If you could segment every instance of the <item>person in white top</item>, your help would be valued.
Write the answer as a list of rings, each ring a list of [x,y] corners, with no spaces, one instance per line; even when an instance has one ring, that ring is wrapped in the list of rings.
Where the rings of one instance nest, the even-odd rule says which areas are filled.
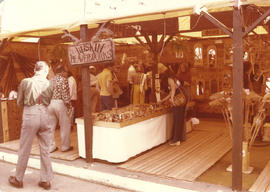
[[[71,124],[74,125],[75,121],[75,108],[77,97],[77,84],[75,79],[72,74],[70,70],[68,72],[68,81],[70,93],[70,97],[72,106],[71,119]]]
[[[136,70],[133,64],[133,62],[129,67],[127,73],[127,80],[129,84],[128,90],[129,94],[130,105],[132,102],[133,104],[132,98],[133,88],[133,84],[132,75],[133,77],[135,73],[136,75]]]

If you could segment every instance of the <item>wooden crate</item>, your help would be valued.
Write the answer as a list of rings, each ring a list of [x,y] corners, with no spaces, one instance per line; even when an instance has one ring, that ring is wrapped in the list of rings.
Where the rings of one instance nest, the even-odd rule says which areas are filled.
[[[0,117],[0,143],[18,139],[20,135],[21,124],[22,122],[22,108],[17,107],[16,100],[2,100],[0,105],[0,109],[1,113]]]

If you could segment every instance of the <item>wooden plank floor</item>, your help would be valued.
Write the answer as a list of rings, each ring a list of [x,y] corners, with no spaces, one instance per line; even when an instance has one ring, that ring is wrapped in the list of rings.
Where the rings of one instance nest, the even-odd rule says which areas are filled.
[[[79,158],[78,149],[77,134],[76,127],[71,133],[71,137],[70,135],[71,141],[71,146],[75,147],[74,148],[72,151],[65,152],[61,152],[60,138],[60,133],[59,129],[56,129],[55,136],[56,145],[58,146],[58,151],[55,152],[50,154],[51,159],[52,158],[71,161],[76,159]],[[8,149],[14,151],[18,151],[19,147],[19,140],[13,140],[15,141],[11,141],[0,144],[0,148]],[[34,140],[31,151],[31,155],[40,155],[39,144],[38,146],[38,141],[37,136]]]
[[[229,138],[228,131],[225,127],[225,124],[222,122],[208,122],[206,121],[201,123],[199,126],[187,135],[187,140],[183,142],[178,146],[171,146],[167,143],[153,149],[148,152],[143,154],[124,163],[118,166],[120,168],[154,175],[164,177],[174,178],[182,180],[193,181],[204,172],[213,165],[226,153],[231,149],[231,139]]]
[[[267,165],[265,167],[262,172],[261,172],[259,176],[249,190],[249,191],[254,192],[266,192],[270,191],[270,161],[268,161]]]

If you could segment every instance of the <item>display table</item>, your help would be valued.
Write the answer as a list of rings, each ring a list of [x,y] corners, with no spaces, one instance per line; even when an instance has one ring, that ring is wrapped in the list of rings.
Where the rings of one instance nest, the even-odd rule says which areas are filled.
[[[133,124],[125,123],[126,126],[114,126],[113,127],[114,123],[105,123],[102,127],[99,122],[93,124],[93,158],[104,160],[114,163],[118,163],[123,162],[134,156],[165,142],[171,137],[173,120],[173,115],[169,112],[162,114],[145,119],[141,121],[136,121]],[[77,118],[76,121],[77,125],[78,141],[79,156],[85,158],[85,141],[84,126],[84,122],[83,118]]]

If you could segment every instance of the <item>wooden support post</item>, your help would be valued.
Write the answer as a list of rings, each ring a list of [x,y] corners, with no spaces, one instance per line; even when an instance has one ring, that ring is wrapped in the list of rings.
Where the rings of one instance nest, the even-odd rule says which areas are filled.
[[[88,65],[82,67],[82,81],[83,101],[83,109],[84,119],[85,139],[85,146],[86,158],[86,162],[91,162],[93,161],[92,152],[92,143],[93,137],[92,139],[93,134],[92,119],[90,103],[90,77],[89,72]],[[86,41],[87,39],[87,29],[88,29],[87,25],[81,25],[80,28],[80,38],[82,41]]]
[[[156,101],[156,84],[155,79],[156,81],[156,76],[158,73],[158,63],[159,61],[158,56],[162,50],[173,37],[173,35],[169,35],[171,36],[164,42],[165,38],[165,36],[164,34],[158,43],[158,35],[155,33],[152,34],[152,42],[150,39],[148,34],[146,33],[145,32],[144,37],[149,47],[152,54],[153,54],[153,58],[152,75],[152,87],[151,96],[150,94],[151,99],[149,99],[153,102]],[[144,46],[144,43],[137,37],[135,37],[140,44]]]
[[[242,35],[243,37],[241,15],[239,8],[239,0],[235,0],[235,4],[233,14],[233,90],[232,103],[233,107],[232,116],[233,125],[232,134],[232,189],[235,191],[242,191],[242,151],[243,129],[243,97],[242,93],[243,85],[243,54]]]

